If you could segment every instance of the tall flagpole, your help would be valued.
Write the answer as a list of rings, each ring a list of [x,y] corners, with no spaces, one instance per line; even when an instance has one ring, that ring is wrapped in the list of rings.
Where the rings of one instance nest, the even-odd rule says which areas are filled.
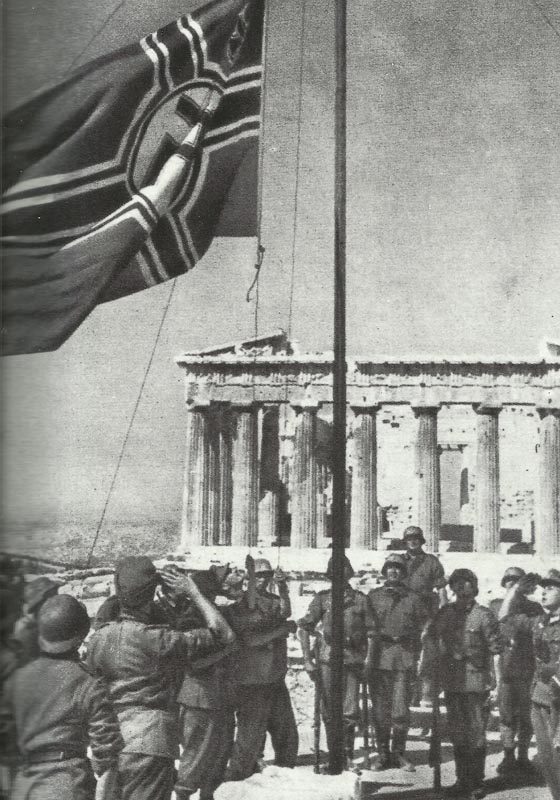
[[[338,775],[345,766],[343,715],[343,652],[344,630],[343,618],[345,538],[346,534],[346,296],[346,15],[346,0],[335,0],[335,40],[336,62],[335,123],[335,182],[334,205],[334,353],[333,376],[333,448],[332,459],[333,481],[332,518],[333,523],[332,544],[332,630],[330,699],[331,703],[332,737],[329,755],[329,772]]]

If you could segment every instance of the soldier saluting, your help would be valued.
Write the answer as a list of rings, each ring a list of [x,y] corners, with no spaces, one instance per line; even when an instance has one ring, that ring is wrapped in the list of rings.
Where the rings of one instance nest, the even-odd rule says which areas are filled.
[[[421,644],[421,636],[428,618],[428,612],[421,598],[406,586],[406,562],[403,556],[395,553],[388,556],[381,571],[386,580],[384,586],[371,590],[368,597],[378,623],[379,642],[373,671],[370,677],[370,692],[372,699],[374,720],[379,758],[375,768],[380,770],[395,766],[414,772],[414,766],[404,757],[410,719],[410,700],[412,681]],[[392,733],[392,755],[389,748]]]
[[[350,561],[345,557],[344,568],[345,589],[344,594],[344,651],[343,694],[344,744],[348,770],[352,768],[355,728],[359,720],[359,691],[363,672],[369,672],[373,666],[374,643],[377,627],[375,618],[368,600],[364,594],[352,588],[348,581],[355,574]],[[319,672],[319,684],[321,688],[321,712],[325,726],[329,751],[332,743],[332,725],[328,691],[331,681],[330,661],[332,626],[332,594],[330,590],[322,590],[315,595],[305,616],[298,621],[299,633],[305,669],[312,678]],[[317,635],[320,624],[322,635],[316,640],[315,661],[311,653],[310,636]],[[326,577],[332,579],[332,557],[328,562]]]
[[[531,717],[536,739],[540,765],[554,800],[560,800],[560,570],[550,569],[544,577],[537,579],[542,587],[542,605],[544,613],[536,617],[520,614],[517,620],[519,630],[524,630],[531,633],[536,660],[536,668],[531,697],[532,704]],[[529,591],[536,577],[529,574],[522,578],[508,590],[500,611],[500,620],[507,620],[510,614],[515,613],[516,607],[523,595]]]
[[[439,657],[434,667],[438,672],[444,690],[449,735],[453,745],[457,780],[456,784],[447,790],[447,795],[464,797],[478,800],[486,795],[483,785],[486,751],[486,731],[489,715],[489,696],[493,683],[493,656],[500,654],[503,649],[498,623],[493,613],[476,602],[478,591],[478,579],[471,570],[462,568],[453,571],[449,579],[449,585],[455,596],[455,601],[441,608],[430,625],[430,634],[435,640]]]
[[[122,800],[170,800],[175,778],[174,760],[178,755],[178,708],[175,701],[179,684],[187,663],[201,654],[233,642],[234,635],[215,607],[202,594],[191,577],[169,570],[158,574],[154,565],[146,556],[124,558],[116,567],[115,579],[119,608],[119,619],[100,627],[88,642],[88,660],[91,667],[108,683],[110,696],[119,719],[124,744],[118,767]],[[204,627],[183,632],[176,631],[166,626],[152,624],[152,603],[156,587],[162,582],[174,596],[187,595],[200,613]]]
[[[498,773],[508,777],[519,769],[531,775],[536,771],[528,757],[528,751],[533,731],[531,720],[531,690],[535,668],[535,657],[531,631],[527,629],[526,620],[543,614],[543,609],[539,604],[528,599],[526,595],[533,592],[536,587],[536,575],[531,582],[525,580],[523,592],[516,592],[515,601],[506,616],[500,618],[500,611],[503,604],[501,599],[493,600],[489,605],[500,621],[500,627],[504,642],[504,651],[495,661],[501,739],[504,752],[504,758],[497,768]],[[506,569],[501,582],[502,587],[509,590],[526,576],[523,569],[515,566]],[[515,757],[516,736],[518,752],[517,761]]]

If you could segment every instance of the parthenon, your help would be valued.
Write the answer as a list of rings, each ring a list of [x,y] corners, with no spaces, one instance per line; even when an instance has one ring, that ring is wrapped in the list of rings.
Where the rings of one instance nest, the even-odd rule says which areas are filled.
[[[560,555],[560,360],[553,356],[548,359],[349,359],[347,377],[348,415],[348,521],[346,535],[350,547],[368,549],[387,547],[411,521],[423,528],[431,551],[454,547],[483,552],[506,552],[511,548],[546,555]],[[252,546],[281,542],[297,549],[327,546],[330,535],[330,421],[332,417],[332,354],[295,354],[283,332],[250,341],[183,355],[175,359],[184,373],[186,407],[186,455],[182,525],[182,545],[227,545]]]

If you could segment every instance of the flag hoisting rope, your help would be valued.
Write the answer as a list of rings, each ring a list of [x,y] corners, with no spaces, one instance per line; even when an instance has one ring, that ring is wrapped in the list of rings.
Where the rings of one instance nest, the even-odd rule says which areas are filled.
[[[334,338],[333,389],[333,427],[332,448],[333,489],[332,510],[333,529],[332,536],[332,606],[331,695],[332,743],[329,753],[329,771],[333,774],[339,774],[344,766],[343,709],[342,701],[343,689],[343,649],[344,627],[343,611],[344,591],[344,565],[346,526],[346,329],[345,308],[346,274],[346,0],[335,0],[335,47],[336,79],[335,102],[335,180],[334,203]]]

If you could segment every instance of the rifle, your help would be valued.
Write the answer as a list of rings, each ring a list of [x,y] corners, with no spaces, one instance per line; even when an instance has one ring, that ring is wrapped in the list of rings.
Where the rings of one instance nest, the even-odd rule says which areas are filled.
[[[320,741],[321,733],[321,719],[322,683],[322,676],[320,666],[320,662],[318,657],[319,649],[317,642],[318,636],[315,643],[314,652],[316,664],[316,669],[314,679],[315,686],[314,697],[314,715],[313,719],[314,741],[314,773],[320,773],[321,761]]]
[[[428,762],[433,771],[433,787],[435,791],[441,791],[441,723],[440,706],[439,659],[434,660],[434,667],[431,678],[432,698],[432,718],[429,757]]]
[[[369,733],[369,721],[368,698],[368,683],[366,677],[362,682],[362,714],[363,736],[363,769],[370,769],[370,756]]]

